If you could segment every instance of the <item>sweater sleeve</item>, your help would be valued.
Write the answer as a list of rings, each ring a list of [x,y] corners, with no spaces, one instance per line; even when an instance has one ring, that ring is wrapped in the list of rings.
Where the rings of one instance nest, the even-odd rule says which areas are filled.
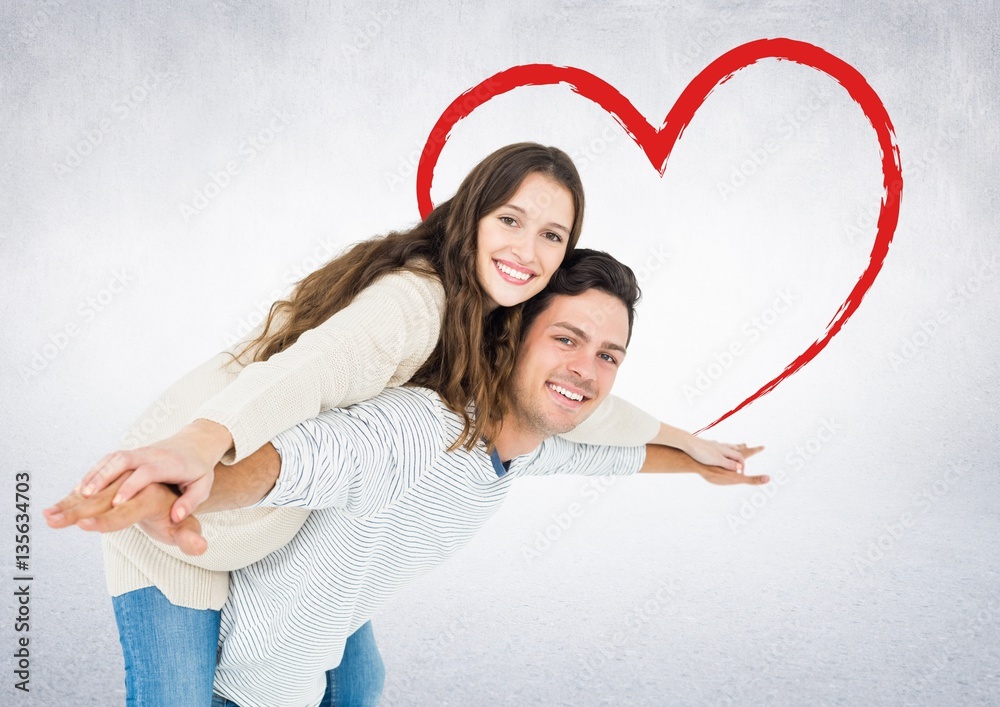
[[[629,447],[643,445],[652,441],[659,432],[660,424],[657,419],[633,405],[613,395],[609,395],[590,417],[574,429],[559,436],[569,441],[587,444]]]
[[[241,370],[236,379],[194,412],[192,419],[204,418],[225,426],[233,437],[234,447],[221,461],[232,464],[253,452],[279,433],[332,407],[342,407],[373,397],[389,385],[403,384],[427,360],[437,344],[444,312],[445,294],[438,280],[406,270],[385,275],[362,291],[350,304],[313,329],[304,332],[294,344],[264,361],[251,363]]]

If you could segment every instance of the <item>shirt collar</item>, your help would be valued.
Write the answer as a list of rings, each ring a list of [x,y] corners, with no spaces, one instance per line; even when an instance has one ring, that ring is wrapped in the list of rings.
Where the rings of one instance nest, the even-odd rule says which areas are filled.
[[[542,448],[542,443],[531,452],[513,458],[504,464],[495,448],[488,453],[496,478],[502,478],[509,473],[512,469],[516,471],[526,464],[530,464],[537,456]],[[485,439],[481,439],[481,443],[485,452]]]
[[[495,448],[490,453],[490,458],[495,472],[498,478],[502,478],[508,471],[509,463],[506,465],[502,462]]]

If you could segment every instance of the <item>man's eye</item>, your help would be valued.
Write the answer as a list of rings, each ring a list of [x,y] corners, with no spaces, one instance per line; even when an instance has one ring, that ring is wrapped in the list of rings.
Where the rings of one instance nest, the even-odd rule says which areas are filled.
[[[609,354],[604,353],[599,355],[606,361],[614,364],[617,363],[616,359],[612,356]]]
[[[562,336],[563,337],[556,337],[557,342],[568,344],[566,345],[572,344],[572,340],[571,338]]]

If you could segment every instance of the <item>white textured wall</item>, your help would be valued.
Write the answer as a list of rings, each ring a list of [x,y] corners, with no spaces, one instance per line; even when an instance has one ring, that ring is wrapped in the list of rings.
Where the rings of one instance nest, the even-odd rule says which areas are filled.
[[[638,478],[593,487],[573,478],[525,481],[473,545],[382,613],[374,623],[389,671],[385,704],[988,704],[998,700],[1000,613],[997,432],[998,304],[997,170],[997,11],[990,1],[951,4],[771,2],[689,3],[624,2],[404,3],[126,3],[69,0],[4,6],[0,67],[0,196],[3,419],[0,608],[3,703],[102,705],[122,702],[123,671],[96,538],[77,531],[49,532],[40,514],[116,443],[131,418],[168,383],[245,331],[245,321],[302,274],[346,244],[416,220],[413,166],[433,122],[459,92],[514,64],[545,62],[584,68],[616,86],[656,125],[696,71],[731,47],[761,37],[790,37],[818,45],[857,67],[881,96],[896,126],[906,182],[899,227],[883,271],[857,314],[814,363],[709,435],[769,446],[750,469],[783,476],[766,490],[713,488],[696,479]],[[481,156],[513,140],[561,145],[579,161],[589,200],[584,244],[609,250],[637,268],[651,262],[632,352],[619,380],[623,396],[689,430],[705,425],[769,379],[820,333],[867,262],[879,195],[878,150],[860,111],[830,79],[801,66],[771,60],[742,72],[703,105],[660,179],[637,148],[598,107],[558,87],[522,89],[492,101],[459,126],[441,158],[434,194],[440,200]],[[14,691],[13,494],[16,471],[31,474],[31,694]],[[745,353],[715,368],[701,395],[684,393],[735,342]],[[194,199],[214,179],[228,182],[206,205]],[[570,524],[563,516],[575,502],[582,511]]]

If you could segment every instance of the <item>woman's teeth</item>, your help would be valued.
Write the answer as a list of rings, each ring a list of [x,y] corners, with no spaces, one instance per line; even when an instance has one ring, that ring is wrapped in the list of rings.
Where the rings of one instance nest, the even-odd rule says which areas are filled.
[[[584,399],[583,395],[571,392],[560,386],[552,384],[548,386],[553,390],[570,399],[578,402]]]
[[[531,274],[518,271],[513,269],[498,261],[494,261],[497,268],[502,272],[519,280],[526,281],[532,277]]]

